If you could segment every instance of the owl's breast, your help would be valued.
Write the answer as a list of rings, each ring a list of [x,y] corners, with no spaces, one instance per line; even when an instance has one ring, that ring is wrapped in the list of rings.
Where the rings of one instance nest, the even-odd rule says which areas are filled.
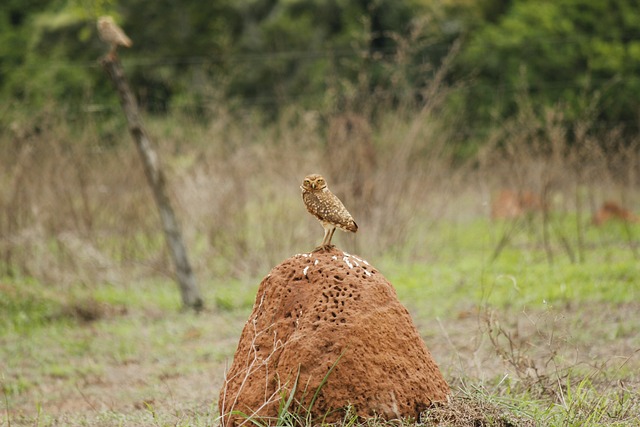
[[[320,220],[324,219],[326,215],[326,207],[324,202],[319,198],[317,193],[312,192],[308,191],[303,191],[302,196],[305,206],[309,213],[315,216]]]

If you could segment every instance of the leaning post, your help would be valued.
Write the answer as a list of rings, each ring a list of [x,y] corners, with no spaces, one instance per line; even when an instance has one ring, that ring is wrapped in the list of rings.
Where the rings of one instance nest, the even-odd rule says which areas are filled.
[[[183,306],[198,311],[203,308],[203,300],[195,279],[193,271],[189,261],[179,225],[166,190],[166,180],[157,154],[144,128],[137,102],[131,91],[122,66],[116,54],[114,48],[110,53],[101,58],[100,62],[116,89],[132,136],[143,164],[145,174],[152,191],[156,204],[159,210],[165,237],[176,272],[176,276],[182,297]]]

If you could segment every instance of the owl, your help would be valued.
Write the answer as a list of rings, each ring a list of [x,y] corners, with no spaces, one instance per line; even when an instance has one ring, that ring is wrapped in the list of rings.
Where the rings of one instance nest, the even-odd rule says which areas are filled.
[[[116,54],[116,50],[119,45],[127,47],[132,47],[132,41],[116,23],[111,16],[103,16],[98,18],[97,26],[100,39],[111,46],[108,55],[109,57],[114,58]]]
[[[302,193],[302,198],[308,211],[318,219],[324,228],[324,236],[321,244],[316,250],[329,249],[332,247],[331,240],[336,228],[339,228],[344,231],[356,232],[358,228],[356,223],[341,201],[329,190],[325,180],[321,175],[316,174],[312,174],[305,177],[301,187]]]

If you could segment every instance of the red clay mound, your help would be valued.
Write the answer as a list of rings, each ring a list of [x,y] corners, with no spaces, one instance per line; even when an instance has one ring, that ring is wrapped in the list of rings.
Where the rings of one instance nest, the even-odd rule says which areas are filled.
[[[334,422],[342,419],[346,406],[362,417],[377,415],[387,418],[416,417],[433,402],[446,401],[449,388],[426,346],[420,337],[407,311],[398,300],[394,288],[377,270],[362,259],[335,249],[331,251],[296,255],[275,267],[261,282],[252,312],[243,330],[234,359],[219,397],[219,407],[224,426],[235,426],[247,423],[246,416],[254,415],[268,422],[270,417],[276,417],[279,405],[285,404],[292,391],[294,395],[292,411],[307,416],[306,408],[312,407],[310,415],[317,421]]]

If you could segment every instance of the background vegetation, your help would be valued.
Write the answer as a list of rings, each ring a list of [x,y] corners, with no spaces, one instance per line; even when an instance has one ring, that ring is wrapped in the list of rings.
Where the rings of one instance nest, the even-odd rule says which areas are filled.
[[[352,108],[372,114],[378,109],[369,102],[371,95],[397,103],[404,102],[418,108],[424,100],[423,90],[452,50],[456,52],[442,78],[456,89],[443,105],[443,116],[464,126],[452,138],[455,143],[475,146],[482,143],[492,126],[519,113],[518,96],[529,95],[535,115],[542,119],[548,106],[562,109],[567,125],[586,116],[593,118],[598,132],[617,126],[628,132],[637,132],[637,100],[640,96],[640,5],[624,0],[597,2],[586,0],[540,1],[392,0],[334,0],[292,1],[258,0],[195,2],[156,1],[152,8],[145,1],[85,0],[25,1],[7,0],[0,12],[0,93],[19,110],[38,110],[51,101],[80,116],[108,108],[114,98],[94,62],[104,49],[96,37],[95,18],[106,13],[115,15],[135,43],[134,54],[123,55],[140,100],[151,113],[186,113],[207,120],[215,116],[216,106],[223,102],[239,114],[257,110],[270,119],[290,105],[325,113]]]
[[[638,225],[633,219],[595,225],[591,218],[608,199],[632,212],[639,212],[640,141],[638,134],[640,7],[629,1],[426,1],[362,0],[172,2],[55,0],[48,2],[6,0],[0,12],[0,240],[0,425],[216,425],[216,395],[262,275],[291,254],[309,251],[321,240],[321,228],[302,206],[298,186],[305,173],[321,172],[360,224],[358,235],[335,235],[337,246],[366,258],[391,280],[455,392],[452,403],[429,416],[455,425],[527,425],[631,425],[640,414],[638,342],[640,281]],[[96,37],[95,17],[106,12],[115,16],[135,43],[119,53],[145,113],[146,124],[167,169],[168,182],[207,308],[200,316],[179,313],[179,297],[153,202],[116,98],[96,60],[106,50]],[[492,206],[503,190],[533,194],[536,199],[511,218],[491,218]]]

